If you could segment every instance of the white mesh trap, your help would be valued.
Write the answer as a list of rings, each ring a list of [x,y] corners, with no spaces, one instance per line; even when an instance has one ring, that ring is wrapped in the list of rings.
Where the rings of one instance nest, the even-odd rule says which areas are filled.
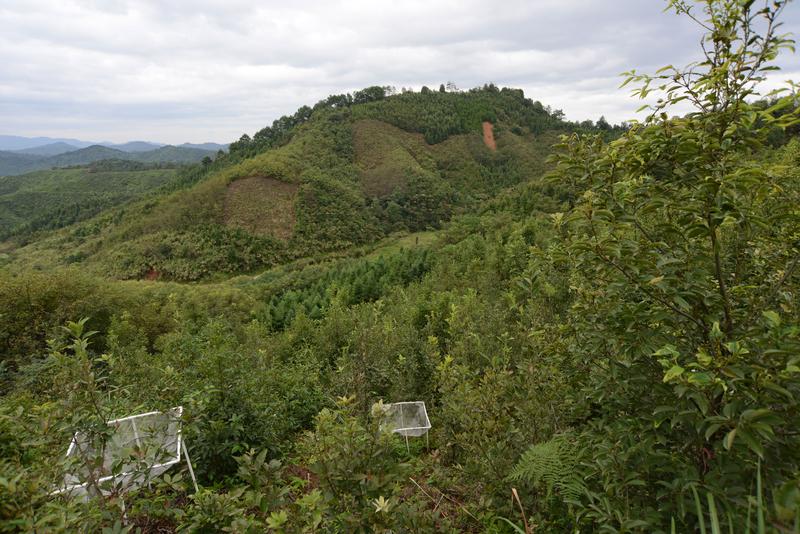
[[[380,428],[395,433],[402,435],[407,439],[409,436],[418,437],[427,433],[431,426],[424,401],[408,401],[389,404],[383,406],[384,413]]]
[[[73,472],[65,475],[64,486],[57,493],[83,497],[96,492],[107,494],[115,490],[125,491],[142,485],[181,461],[181,452],[185,456],[193,482],[197,487],[192,467],[181,434],[181,423],[182,407],[176,407],[164,412],[156,411],[108,421],[109,430],[108,434],[93,439],[85,433],[78,432],[74,435],[67,452],[67,458],[75,461]]]

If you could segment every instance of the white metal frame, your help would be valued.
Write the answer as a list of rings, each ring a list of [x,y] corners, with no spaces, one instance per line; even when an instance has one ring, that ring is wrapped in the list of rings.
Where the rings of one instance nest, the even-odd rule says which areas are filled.
[[[191,461],[182,434],[180,420],[183,410],[182,405],[169,410],[170,415],[174,414],[178,422],[178,429],[176,435],[176,441],[175,456],[168,461],[149,466],[149,470],[155,470],[163,468],[167,468],[180,462],[182,452],[186,462],[196,492],[199,490]],[[145,413],[129,416],[108,421],[110,427],[126,421],[131,421],[137,445],[140,445],[138,431],[135,420],[144,417],[163,414],[166,412],[152,411]],[[68,484],[53,493],[60,494],[69,494],[76,490],[81,489],[85,491],[88,487],[88,482]],[[136,473],[132,471],[97,478],[97,485],[118,479],[123,480],[127,477],[133,477]],[[78,446],[78,440],[79,432],[75,432],[66,454],[68,458]]]
[[[428,432],[431,427],[430,421],[424,401],[402,401],[400,402],[386,404],[384,410],[388,412],[391,407],[406,405],[421,405],[425,421],[428,425],[413,427],[404,427],[403,413],[402,409],[400,410],[401,426],[392,429],[392,433],[398,433],[404,436],[408,453],[410,450],[408,439],[408,434],[404,431],[424,430],[426,438],[426,447],[429,447],[429,439]]]

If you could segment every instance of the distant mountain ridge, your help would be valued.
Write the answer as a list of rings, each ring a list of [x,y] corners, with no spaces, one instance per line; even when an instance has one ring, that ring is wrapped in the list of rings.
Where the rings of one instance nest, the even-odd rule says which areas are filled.
[[[148,163],[173,162],[178,163],[191,163],[203,160],[203,158],[216,156],[216,151],[206,150],[195,148],[190,148],[183,146],[177,146],[167,145],[153,150],[128,154],[124,159],[130,159],[137,161]]]
[[[67,138],[35,137],[29,137],[9,135],[0,135],[0,151],[17,152],[42,155],[53,155],[95,145],[103,146],[129,152],[141,152],[153,150],[166,146],[177,146],[185,148],[193,148],[210,151],[227,150],[229,145],[220,143],[209,142],[201,143],[183,143],[179,145],[169,145],[165,143],[138,140],[120,143],[89,141]],[[62,150],[66,145],[69,149]]]
[[[157,149],[165,145],[163,144],[144,141],[133,141],[120,144],[97,143],[100,145],[126,152],[143,152]]]
[[[39,147],[55,143],[65,143],[73,146],[76,148],[82,148],[99,143],[83,141],[77,139],[65,138],[37,137],[30,138],[21,136],[7,135],[0,135],[0,151],[16,151]]]
[[[48,165],[45,167],[39,167],[42,169],[86,164],[106,159],[124,159],[129,158],[131,154],[120,150],[100,145],[94,145],[40,160],[37,164]]]
[[[12,176],[34,171],[60,167],[84,165],[103,160],[113,159],[151,163],[193,163],[201,161],[206,157],[216,157],[217,151],[167,145],[153,149],[134,151],[126,151],[101,145],[92,145],[87,147],[48,156],[28,153],[5,151],[0,151],[0,176]]]
[[[218,151],[220,150],[227,151],[230,144],[222,144],[210,142],[196,144],[192,143],[185,143],[176,146],[186,148],[192,148],[204,150]]]
[[[19,154],[28,154],[42,156],[52,156],[77,150],[82,147],[80,147],[59,141],[57,142],[39,146],[13,151]]]

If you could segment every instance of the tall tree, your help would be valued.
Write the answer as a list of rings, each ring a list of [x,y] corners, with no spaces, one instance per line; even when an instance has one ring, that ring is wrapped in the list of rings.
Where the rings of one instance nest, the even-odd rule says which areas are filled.
[[[618,529],[668,530],[672,519],[682,523],[681,531],[693,530],[701,518],[694,515],[693,492],[708,493],[744,523],[752,487],[763,482],[770,500],[799,490],[796,477],[800,464],[800,405],[800,310],[796,294],[800,256],[800,212],[795,208],[800,188],[797,175],[763,163],[763,152],[770,131],[797,123],[797,111],[779,115],[776,111],[791,108],[792,97],[779,98],[768,110],[749,103],[779,52],[793,43],[779,32],[778,19],[787,1],[704,0],[693,5],[680,0],[671,0],[668,7],[705,28],[701,60],[682,68],[667,66],[653,75],[629,72],[625,84],[637,83],[636,97],[660,96],[644,121],[607,146],[599,136],[564,138],[554,179],[573,184],[578,198],[574,209],[554,218],[567,243],[561,252],[574,272],[569,284],[576,297],[567,322],[572,336],[565,362],[577,387],[575,420],[582,431],[574,447],[587,453],[577,470],[582,481],[589,481],[578,518]],[[675,104],[688,102],[694,109],[683,118],[671,119],[667,113]],[[772,527],[782,529],[784,517],[775,515]]]

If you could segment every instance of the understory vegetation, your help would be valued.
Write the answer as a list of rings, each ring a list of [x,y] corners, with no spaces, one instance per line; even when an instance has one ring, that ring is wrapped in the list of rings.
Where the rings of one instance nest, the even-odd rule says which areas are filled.
[[[800,141],[793,134],[800,119],[794,93],[756,93],[777,54],[793,45],[778,28],[785,1],[708,0],[691,4],[672,0],[668,7],[706,27],[703,59],[685,68],[668,67],[652,75],[630,72],[626,82],[642,100],[659,95],[644,121],[625,128],[573,124],[514,90],[486,87],[467,93],[430,90],[390,95],[382,87],[331,97],[232,145],[230,154],[184,172],[158,195],[114,208],[16,249],[0,276],[0,531],[7,532],[633,532],[800,532]],[[182,406],[182,434],[194,472],[183,462],[132,490],[120,483],[85,501],[53,494],[68,472],[82,472],[90,493],[99,493],[98,453],[76,462],[63,457],[76,432],[95,444],[109,443],[111,419]],[[222,218],[229,184],[256,175],[297,185],[291,237],[227,226]],[[425,401],[432,426],[427,436],[405,439],[382,428],[385,402]],[[498,150],[485,146],[479,132],[483,120],[494,123]],[[147,473],[142,450],[134,445],[125,459]],[[679,102],[693,110],[679,118],[671,113]],[[82,255],[65,266],[64,251]]]

